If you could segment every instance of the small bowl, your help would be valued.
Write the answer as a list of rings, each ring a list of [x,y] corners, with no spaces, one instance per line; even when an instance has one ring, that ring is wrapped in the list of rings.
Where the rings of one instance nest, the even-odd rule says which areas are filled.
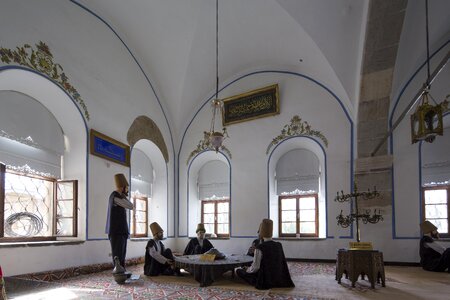
[[[114,278],[114,280],[117,282],[115,283],[121,284],[125,283],[126,279],[127,281],[128,275],[125,273],[115,273],[117,274],[113,274]]]

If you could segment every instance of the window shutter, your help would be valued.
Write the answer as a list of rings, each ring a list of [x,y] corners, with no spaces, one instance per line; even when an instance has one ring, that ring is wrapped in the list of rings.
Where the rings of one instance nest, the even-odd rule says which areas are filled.
[[[74,237],[77,236],[77,214],[78,180],[64,180],[62,181],[57,181],[55,185],[54,200],[54,219],[53,234],[56,236]]]

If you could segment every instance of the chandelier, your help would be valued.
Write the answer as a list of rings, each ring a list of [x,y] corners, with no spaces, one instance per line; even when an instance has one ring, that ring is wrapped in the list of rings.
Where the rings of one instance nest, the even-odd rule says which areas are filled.
[[[427,71],[427,78],[420,98],[421,100],[415,111],[411,116],[411,139],[413,144],[423,140],[430,143],[434,141],[437,135],[443,136],[443,114],[448,108],[448,103],[447,99],[439,104],[436,103],[430,93],[431,84],[430,75],[429,37],[428,22],[428,0],[425,0],[426,24]],[[429,98],[431,98],[435,105],[431,105],[429,102]]]
[[[212,147],[217,153],[221,147],[224,140],[229,137],[225,126],[222,129],[222,131],[216,131],[216,125],[215,127],[216,119],[217,114],[219,120],[222,116],[223,106],[223,101],[218,98],[219,87],[218,64],[218,0],[216,0],[216,86],[215,99],[211,102],[212,110],[212,117],[211,124],[209,132],[204,132],[205,136]]]
[[[371,192],[370,190],[361,192],[358,191],[357,186],[355,181],[354,186],[353,192],[345,195],[342,190],[340,194],[338,191],[334,200],[341,203],[346,202],[350,202],[351,208],[351,213],[344,217],[342,209],[340,213],[336,218],[337,220],[337,224],[343,228],[347,228],[354,222],[356,222],[356,230],[357,240],[358,244],[361,240],[360,235],[360,229],[359,222],[360,220],[365,224],[369,223],[374,224],[384,220],[381,214],[381,210],[376,211],[376,208],[371,216],[370,213],[371,213],[370,209],[360,210],[358,206],[358,198],[366,200],[380,197],[380,193],[376,190],[376,186]]]

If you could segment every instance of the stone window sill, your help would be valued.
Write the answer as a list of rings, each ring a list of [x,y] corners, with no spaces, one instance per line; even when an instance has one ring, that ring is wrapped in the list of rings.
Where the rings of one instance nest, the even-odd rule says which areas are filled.
[[[273,240],[290,240],[288,241],[295,240],[307,240],[318,241],[327,240],[326,238],[312,237],[276,237],[278,238],[273,238]]]
[[[60,240],[58,241],[39,241],[17,242],[4,242],[0,243],[0,248],[10,248],[29,247],[36,247],[53,246],[74,245],[78,244],[82,244],[86,241],[82,240]]]

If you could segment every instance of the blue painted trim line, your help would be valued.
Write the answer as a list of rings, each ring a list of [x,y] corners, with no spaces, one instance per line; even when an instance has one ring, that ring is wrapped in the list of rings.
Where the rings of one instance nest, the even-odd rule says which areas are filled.
[[[326,231],[325,236],[328,238],[329,234],[328,228],[329,226],[327,218],[328,216],[328,192],[327,179],[328,175],[327,172],[328,168],[327,163],[327,155],[325,150],[323,146],[319,141],[314,138],[310,136],[302,135],[292,136],[285,139],[276,145],[272,150],[269,155],[267,162],[267,214],[270,219],[270,180],[269,167],[272,156],[274,152],[280,145],[289,140],[295,138],[305,138],[309,139],[318,144],[322,151],[324,156],[324,169],[325,201],[325,209]],[[352,177],[352,171],[351,174]]]
[[[353,239],[353,234],[349,236],[339,236],[340,239]]]
[[[120,41],[126,49],[133,59],[142,73],[150,87],[158,103],[163,114],[169,131],[171,142],[173,154],[174,174],[176,170],[175,153],[175,149],[172,132],[167,116],[163,108],[160,100],[149,78],[136,58],[128,46],[113,28],[102,18],[90,9],[74,0],[69,1],[78,6],[97,18],[109,28]],[[174,234],[176,234],[175,231],[175,217],[174,220]],[[174,183],[174,198],[175,196],[175,191],[176,187]],[[174,212],[175,210],[175,197],[174,199]]]
[[[190,173],[190,169],[192,164],[199,155],[206,152],[212,151],[214,150],[205,150],[200,152],[191,159],[188,166],[187,175],[187,199],[186,203],[187,207],[187,224],[186,231],[188,236],[189,234],[189,203],[190,199],[189,194],[189,187]],[[232,206],[231,191],[232,191],[231,187],[232,183],[231,179],[232,170],[231,163],[228,157],[222,151],[218,151],[218,154],[219,153],[225,157],[228,163],[229,169],[229,198],[230,206],[229,215],[230,237],[232,233],[231,229],[232,227],[231,210]]]
[[[218,90],[219,92],[223,91],[227,87],[247,77],[260,74],[270,73],[291,75],[303,78],[313,82],[328,92],[333,98],[337,100],[342,109],[345,114],[350,125],[351,137],[350,162],[350,190],[354,189],[353,188],[353,183],[354,179],[353,175],[354,163],[353,159],[354,157],[354,126],[353,121],[348,112],[344,106],[342,102],[336,94],[323,84],[313,78],[303,74],[290,71],[274,70],[262,70],[248,73],[237,78],[228,83]],[[179,150],[177,156],[177,171],[176,173],[178,185],[180,185],[179,180],[179,176],[180,169],[179,164],[181,151],[185,141],[186,134],[192,123],[202,108],[215,96],[215,92],[202,104],[189,122],[184,131],[182,137],[180,144]],[[177,200],[178,212],[178,221],[180,217],[180,192],[178,188]],[[351,234],[353,237],[353,231],[351,228]],[[178,223],[178,233],[180,228]]]
[[[88,233],[88,226],[89,198],[88,199],[89,184],[89,131],[86,120],[83,113],[76,102],[69,93],[56,82],[45,74],[39,72],[33,69],[21,66],[12,65],[0,66],[0,72],[6,70],[12,70],[17,69],[30,72],[39,75],[44,78],[55,84],[61,91],[63,91],[72,102],[77,109],[80,114],[84,124],[86,132],[86,196],[85,194],[86,200],[86,228],[85,232],[86,236],[86,240],[89,240]]]
[[[422,149],[423,141],[420,141],[419,145],[418,158],[419,178],[419,219],[419,223],[423,222],[422,221],[422,217],[424,214],[423,208],[422,204],[424,200],[423,201],[422,182],[423,181],[422,174]],[[443,114],[443,118],[450,116],[450,112],[447,112]],[[420,239],[420,236],[415,238]]]
[[[423,68],[427,63],[426,59],[416,70],[407,81],[396,98],[393,108],[389,114],[389,130],[392,129],[393,118],[401,98],[406,90],[413,80]],[[392,167],[391,172],[392,176],[391,177],[392,190],[391,194],[392,216],[392,239],[421,239],[416,237],[403,237],[397,236],[396,230],[395,211],[395,190],[394,167]],[[430,60],[437,54],[441,51],[450,43],[450,39],[445,42],[436,50],[430,55]],[[393,156],[394,148],[393,133],[390,134],[389,141],[390,146],[389,153]],[[419,204],[419,212],[422,213],[421,202]],[[419,179],[421,183],[421,171],[419,172]],[[422,196],[419,196],[420,202]],[[419,224],[421,219],[419,215]],[[422,186],[420,182],[419,187]],[[421,151],[419,150],[419,156]],[[419,170],[422,168],[419,166]]]

